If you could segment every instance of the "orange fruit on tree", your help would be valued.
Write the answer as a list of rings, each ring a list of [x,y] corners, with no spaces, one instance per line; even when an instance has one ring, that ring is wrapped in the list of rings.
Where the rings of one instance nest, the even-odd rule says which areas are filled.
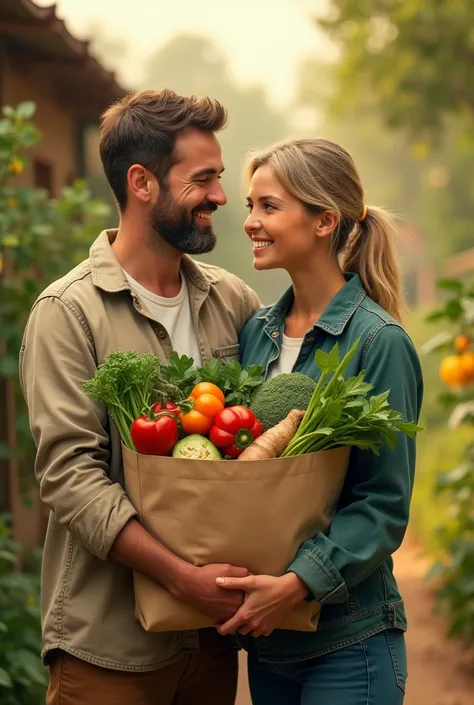
[[[465,385],[468,382],[461,358],[461,355],[450,355],[442,360],[439,371],[440,377],[444,384],[450,387],[460,387]]]
[[[461,335],[456,336],[454,340],[454,345],[456,349],[459,353],[465,353],[468,349],[470,344],[470,340],[468,336],[464,334],[459,334]]]
[[[466,383],[474,381],[474,352],[468,352],[463,353],[460,357],[461,357],[461,363],[464,374],[466,379]]]
[[[18,174],[17,175],[22,173],[24,168],[23,165],[22,161],[20,159],[14,158],[11,162],[9,166],[9,171],[14,174]]]

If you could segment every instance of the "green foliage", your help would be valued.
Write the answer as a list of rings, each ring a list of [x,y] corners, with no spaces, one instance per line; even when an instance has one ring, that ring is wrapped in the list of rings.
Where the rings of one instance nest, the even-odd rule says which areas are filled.
[[[441,582],[438,592],[439,608],[448,615],[450,624],[449,634],[462,636],[474,645],[474,446],[471,440],[465,448],[462,462],[454,468],[439,474],[434,488],[436,497],[449,505],[449,520],[439,525],[436,531],[436,538],[443,555],[431,572],[431,577],[435,577]],[[428,345],[429,354],[433,354],[436,347],[444,350],[453,332],[465,334],[472,340],[474,332],[474,287],[471,283],[455,279],[440,281],[440,287],[449,294],[440,308],[430,314],[430,321],[446,321],[448,328],[444,337],[438,335],[439,345]],[[445,406],[451,410],[449,426],[458,430],[466,424],[472,431],[473,421],[474,393],[471,384],[461,394],[450,394],[443,400]]]
[[[44,701],[47,679],[47,675],[40,658],[41,646],[40,605],[40,557],[36,554],[31,555],[22,571],[15,568],[19,555],[19,548],[12,539],[8,523],[8,517],[0,515],[0,702],[4,705],[38,705]]]
[[[340,361],[338,342],[328,354],[321,350],[316,350],[315,361],[321,373],[303,418],[293,438],[282,454],[282,457],[320,451],[338,446],[352,445],[363,450],[369,450],[379,456],[381,446],[385,444],[392,450],[396,447],[397,435],[400,431],[413,438],[422,429],[413,421],[405,420],[400,412],[391,408],[388,402],[389,389],[378,395],[367,396],[374,387],[365,381],[364,369],[356,376],[345,378],[344,373],[359,344],[359,338]],[[327,377],[332,374],[325,387]]]
[[[23,185],[18,178],[28,169],[28,150],[40,140],[40,133],[30,121],[36,107],[32,102],[21,103],[16,109],[9,106],[3,108],[3,117],[0,121],[0,337],[1,353],[0,378],[16,379],[18,372],[18,356],[24,328],[31,306],[38,295],[51,281],[62,275],[87,256],[90,244],[102,227],[109,210],[102,202],[93,200],[85,184],[79,180],[72,186],[63,189],[58,199],[51,199],[45,190]],[[18,446],[23,456],[31,450],[29,427],[23,410],[22,397],[18,394],[18,413],[16,425],[18,436]],[[6,449],[0,448],[2,455]]]
[[[341,59],[338,70],[339,85],[338,102],[340,106],[349,104],[363,94],[374,100],[390,126],[405,126],[415,132],[439,132],[446,116],[453,114],[463,115],[469,112],[471,124],[474,110],[474,36],[472,30],[474,19],[474,5],[464,0],[451,0],[445,3],[434,0],[390,0],[333,0],[328,14],[317,21],[337,43],[341,51]]]

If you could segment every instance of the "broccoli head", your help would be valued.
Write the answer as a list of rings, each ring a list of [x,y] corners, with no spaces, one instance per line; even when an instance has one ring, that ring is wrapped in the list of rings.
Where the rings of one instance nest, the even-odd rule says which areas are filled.
[[[280,374],[263,383],[253,394],[250,403],[250,408],[261,422],[266,430],[274,426],[286,417],[289,412],[294,409],[306,410],[316,385],[312,379],[301,373],[294,372]]]

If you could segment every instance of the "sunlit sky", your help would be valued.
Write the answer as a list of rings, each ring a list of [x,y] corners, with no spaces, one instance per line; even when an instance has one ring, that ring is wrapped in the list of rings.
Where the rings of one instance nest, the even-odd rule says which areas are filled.
[[[227,57],[233,77],[240,83],[265,85],[272,102],[282,105],[292,100],[298,63],[303,56],[316,53],[323,56],[332,50],[326,39],[315,27],[311,19],[315,12],[323,12],[327,0],[201,0],[145,0],[141,2],[134,0],[56,0],[57,13],[66,23],[71,33],[80,38],[86,38],[87,28],[94,24],[103,24],[105,37],[124,39],[129,47],[130,61],[123,65],[119,77],[129,86],[140,77],[140,67],[144,59],[174,36],[183,32],[192,32],[212,38]],[[45,6],[53,4],[50,0],[34,0],[37,4]]]

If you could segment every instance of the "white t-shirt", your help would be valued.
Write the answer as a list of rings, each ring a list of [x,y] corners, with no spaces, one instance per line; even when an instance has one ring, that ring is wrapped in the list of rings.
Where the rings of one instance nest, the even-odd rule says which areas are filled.
[[[192,357],[196,366],[202,366],[202,359],[192,318],[191,306],[189,301],[188,290],[185,278],[181,275],[181,289],[177,296],[168,298],[157,295],[145,288],[125,272],[126,276],[131,288],[138,297],[142,299],[151,317],[165,328],[170,337],[173,348],[178,354]]]
[[[304,338],[290,338],[283,334],[282,344],[279,358],[272,363],[271,362],[267,379],[269,379],[279,374],[292,372],[295,363],[298,357]]]

